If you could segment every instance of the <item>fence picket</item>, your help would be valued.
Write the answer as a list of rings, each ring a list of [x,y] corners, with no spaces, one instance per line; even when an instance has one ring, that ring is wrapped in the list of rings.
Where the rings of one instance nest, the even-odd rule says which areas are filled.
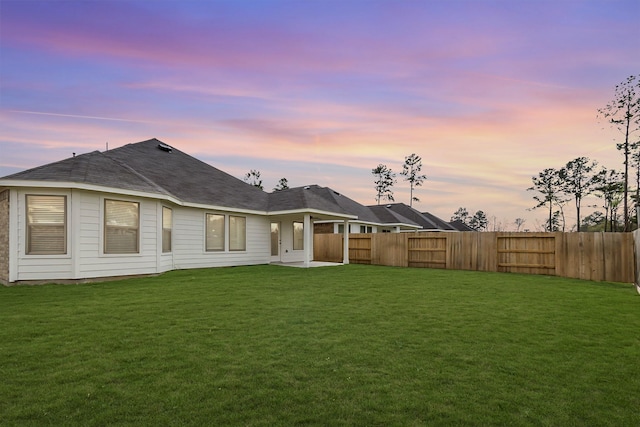
[[[456,233],[442,232],[351,234],[349,248],[350,262],[383,265],[485,271],[493,271],[553,275],[599,281],[609,281],[633,283],[636,279],[636,253],[634,249],[634,237],[640,243],[640,233],[565,233],[463,232]],[[338,262],[342,260],[342,234],[315,234],[314,239],[314,260]]]

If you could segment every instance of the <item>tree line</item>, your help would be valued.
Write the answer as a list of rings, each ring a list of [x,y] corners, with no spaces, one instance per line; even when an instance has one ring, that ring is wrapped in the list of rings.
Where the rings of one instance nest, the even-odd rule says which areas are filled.
[[[598,169],[598,163],[586,157],[579,157],[568,162],[561,169],[547,168],[532,177],[533,185],[526,190],[537,192],[532,198],[538,203],[531,209],[544,208],[548,210],[545,226],[546,231],[566,231],[565,210],[567,203],[571,202],[575,208],[576,216],[575,230],[598,229],[605,231],[632,231],[634,223],[638,229],[638,214],[640,198],[640,139],[635,139],[640,128],[640,75],[632,75],[615,87],[613,99],[603,108],[598,109],[598,117],[620,132],[623,141],[616,143],[616,149],[623,153],[623,171],[602,167]],[[600,211],[596,211],[582,220],[581,211],[584,198],[593,194],[602,201],[601,206],[591,206],[604,208],[604,214]],[[635,196],[631,186],[632,169],[635,169]],[[630,198],[635,203],[632,208],[629,203]],[[620,219],[620,207],[623,211]]]
[[[622,139],[615,148],[623,153],[623,171],[598,166],[598,162],[587,157],[578,157],[568,162],[561,168],[547,168],[532,177],[532,186],[526,189],[537,193],[532,197],[537,203],[532,209],[546,208],[547,212],[544,229],[550,231],[566,231],[565,209],[570,202],[576,211],[575,230],[629,231],[638,226],[640,206],[640,140],[637,135],[640,130],[640,75],[632,75],[615,87],[613,98],[607,105],[597,110],[599,119],[603,120],[622,134]],[[370,170],[374,178],[375,200],[379,206],[384,200],[395,202],[393,187],[397,182],[397,174],[383,163]],[[400,173],[409,184],[410,190],[409,206],[421,200],[415,195],[416,188],[421,186],[427,177],[422,171],[422,157],[413,153],[406,156]],[[462,206],[451,216],[451,221],[459,220],[471,228],[480,231],[489,229],[489,220],[481,209],[472,215]],[[597,211],[583,218],[581,212],[585,197],[592,195],[599,197],[605,212]],[[244,181],[263,190],[262,181],[259,170],[250,170],[244,177]],[[289,189],[287,179],[282,177],[273,191]],[[525,220],[517,217],[514,223],[517,231],[521,231]],[[635,172],[635,191],[631,188],[633,168]],[[494,216],[494,229],[499,228]],[[632,209],[629,204],[630,200],[635,203]]]
[[[397,182],[396,177],[396,173],[390,168],[383,164],[380,164],[371,170],[375,178],[374,182],[376,192],[375,199],[379,206],[383,200],[394,201],[392,186]],[[410,186],[410,207],[414,201],[419,201],[419,198],[414,195],[415,188],[421,186],[428,177],[420,172],[423,166],[422,158],[414,153],[410,155],[406,156],[401,174]],[[249,184],[264,190],[263,182],[261,176],[261,172],[257,170],[252,169],[243,176],[243,181]],[[281,178],[278,183],[273,189],[275,191],[285,190],[289,188],[288,182],[287,178]]]

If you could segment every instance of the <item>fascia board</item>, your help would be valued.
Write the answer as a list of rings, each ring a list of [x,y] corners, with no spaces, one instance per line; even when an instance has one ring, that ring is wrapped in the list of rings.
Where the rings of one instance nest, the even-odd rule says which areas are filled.
[[[381,226],[395,227],[397,226],[406,228],[415,229],[423,229],[423,227],[419,225],[410,224],[404,223],[385,223]]]
[[[422,229],[423,227],[419,225],[403,223],[382,223],[372,222],[366,221],[356,220],[352,223],[356,224],[369,225],[373,225],[383,227],[394,227],[398,226],[407,228],[416,229]],[[320,221],[314,221],[317,223],[336,223],[338,220],[322,220]]]
[[[186,202],[171,196],[164,194],[122,189],[91,184],[86,184],[73,182],[18,180],[0,180],[0,187],[43,188],[75,189],[136,197],[149,198],[167,201],[179,206],[190,207],[209,210],[232,212],[267,216],[267,211],[262,211],[214,205]]]
[[[314,214],[330,216],[347,219],[351,219],[353,220],[357,219],[357,215],[346,214],[319,210],[315,209],[292,209],[294,210],[273,211],[267,212],[267,216],[275,216],[297,214]],[[323,221],[329,221],[328,219]]]

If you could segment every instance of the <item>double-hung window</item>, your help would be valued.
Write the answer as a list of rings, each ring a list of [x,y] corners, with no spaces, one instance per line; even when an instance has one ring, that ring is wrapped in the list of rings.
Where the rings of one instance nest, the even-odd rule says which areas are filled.
[[[33,255],[48,255],[67,254],[66,211],[66,196],[46,195],[26,195],[26,254]]]
[[[172,210],[166,207],[162,207],[162,253],[168,253],[172,251]]]
[[[372,233],[372,228],[371,226],[367,226],[361,225],[360,228],[360,233]]]
[[[301,222],[293,222],[293,250],[304,250],[304,224]]]
[[[205,246],[206,251],[224,251],[225,247],[225,219],[224,215],[212,214],[206,213],[206,242]]]
[[[105,199],[104,220],[104,254],[124,254],[139,253],[139,216],[140,208],[139,203],[135,202],[112,200]]]
[[[246,218],[238,216],[229,216],[229,251],[246,251]]]

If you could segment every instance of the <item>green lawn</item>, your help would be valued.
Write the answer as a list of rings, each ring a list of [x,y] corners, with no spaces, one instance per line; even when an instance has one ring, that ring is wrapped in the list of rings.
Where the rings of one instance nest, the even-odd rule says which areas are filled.
[[[0,425],[284,425],[484,425],[623,426],[640,425],[640,298],[631,285],[600,283],[541,276],[353,265],[307,269],[265,266],[176,271],[158,277],[92,284],[0,288]]]

